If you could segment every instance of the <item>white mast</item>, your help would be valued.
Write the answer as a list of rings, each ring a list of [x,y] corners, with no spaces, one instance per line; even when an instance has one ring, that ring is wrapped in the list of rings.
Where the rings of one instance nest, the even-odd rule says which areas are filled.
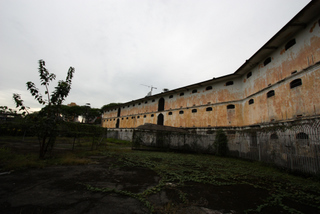
[[[153,85],[150,86],[142,84],[141,85],[151,88],[150,92],[148,93],[146,97],[151,96],[152,96],[152,91],[153,89],[157,89],[158,88],[151,86]]]

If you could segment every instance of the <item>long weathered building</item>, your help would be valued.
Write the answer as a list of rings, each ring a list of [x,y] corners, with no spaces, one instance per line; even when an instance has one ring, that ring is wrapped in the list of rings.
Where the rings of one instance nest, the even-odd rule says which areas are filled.
[[[237,70],[232,74],[190,85],[147,97],[135,100],[109,108],[103,114],[102,126],[109,128],[135,128],[146,123],[187,128],[234,127],[244,127],[268,123],[315,117],[320,115],[320,22],[320,1],[312,1],[304,8],[261,48]]]

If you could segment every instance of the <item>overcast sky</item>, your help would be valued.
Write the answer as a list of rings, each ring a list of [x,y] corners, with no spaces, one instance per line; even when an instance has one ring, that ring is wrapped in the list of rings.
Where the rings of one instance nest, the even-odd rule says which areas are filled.
[[[20,93],[27,106],[35,110],[41,107],[26,89],[26,81],[32,81],[41,89],[38,72],[38,60],[45,60],[47,69],[58,76],[56,80],[64,80],[70,66],[76,67],[70,94],[64,104],[72,102],[82,105],[89,103],[96,109],[112,102],[126,102],[146,96],[150,89],[142,84],[156,87],[154,94],[161,93],[163,88],[173,89],[233,73],[290,20],[310,1],[306,0],[167,0],[0,0],[0,106],[14,107],[12,93]],[[57,82],[51,84],[52,91]]]

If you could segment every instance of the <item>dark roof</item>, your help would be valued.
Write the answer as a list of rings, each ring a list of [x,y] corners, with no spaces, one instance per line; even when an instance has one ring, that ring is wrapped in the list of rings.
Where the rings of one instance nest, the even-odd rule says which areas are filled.
[[[268,41],[251,57],[241,66],[233,73],[236,74],[243,75],[250,71],[254,67],[259,63],[269,56],[269,55],[286,42],[287,42],[299,31],[307,26],[307,24],[314,20],[319,14],[320,8],[320,0],[313,0],[307,5],[297,14],[282,28]]]

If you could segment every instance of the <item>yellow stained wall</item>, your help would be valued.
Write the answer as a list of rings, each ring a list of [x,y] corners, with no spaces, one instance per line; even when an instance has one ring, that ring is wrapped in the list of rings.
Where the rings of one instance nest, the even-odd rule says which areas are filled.
[[[165,101],[164,111],[158,112],[158,104],[161,97],[150,97],[147,103],[138,101],[121,107],[120,117],[117,117],[119,108],[113,108],[104,113],[103,118],[103,127],[115,128],[119,118],[119,128],[133,128],[146,123],[150,123],[157,124],[157,119],[159,114],[163,114],[164,118],[164,125],[179,127],[205,127],[228,126],[244,126],[282,120],[293,119],[299,116],[308,116],[319,115],[320,109],[320,95],[318,92],[320,84],[320,66],[315,64],[320,61],[320,23],[319,19],[311,23],[302,31],[296,35],[292,35],[288,40],[295,39],[297,43],[287,50],[285,50],[285,43],[277,49],[270,55],[271,59],[270,63],[264,66],[264,60],[251,70],[252,75],[248,78],[246,73],[241,78],[235,75],[227,78],[221,78],[213,81],[211,85],[208,83],[201,85],[197,88],[186,90],[182,90],[174,94],[164,93],[163,97]],[[302,85],[291,89],[290,82],[299,78],[302,80]],[[275,96],[267,98],[267,92],[271,90],[275,90]],[[229,104],[235,105],[235,109],[226,109]],[[225,86],[227,81],[233,81],[233,85]],[[254,100],[253,105],[248,103],[250,99]],[[207,107],[211,107],[213,111],[206,111]],[[192,113],[192,109],[197,109],[197,113]],[[212,89],[206,90],[207,86],[212,86]],[[197,89],[197,92],[193,93],[193,89]],[[181,97],[180,93],[185,93]],[[183,110],[183,114],[178,113]]]
[[[244,77],[243,79],[244,97],[247,97],[267,87],[269,84],[273,84],[285,78],[290,77],[292,72],[296,71],[300,71],[320,61],[320,33],[319,20],[315,20],[315,21],[308,25],[305,30],[298,34],[288,38],[287,42],[292,39],[296,38],[296,44],[287,50],[285,50],[285,43],[280,47],[270,56],[272,61],[264,67],[263,61],[256,66],[252,71],[252,76],[249,78]]]

